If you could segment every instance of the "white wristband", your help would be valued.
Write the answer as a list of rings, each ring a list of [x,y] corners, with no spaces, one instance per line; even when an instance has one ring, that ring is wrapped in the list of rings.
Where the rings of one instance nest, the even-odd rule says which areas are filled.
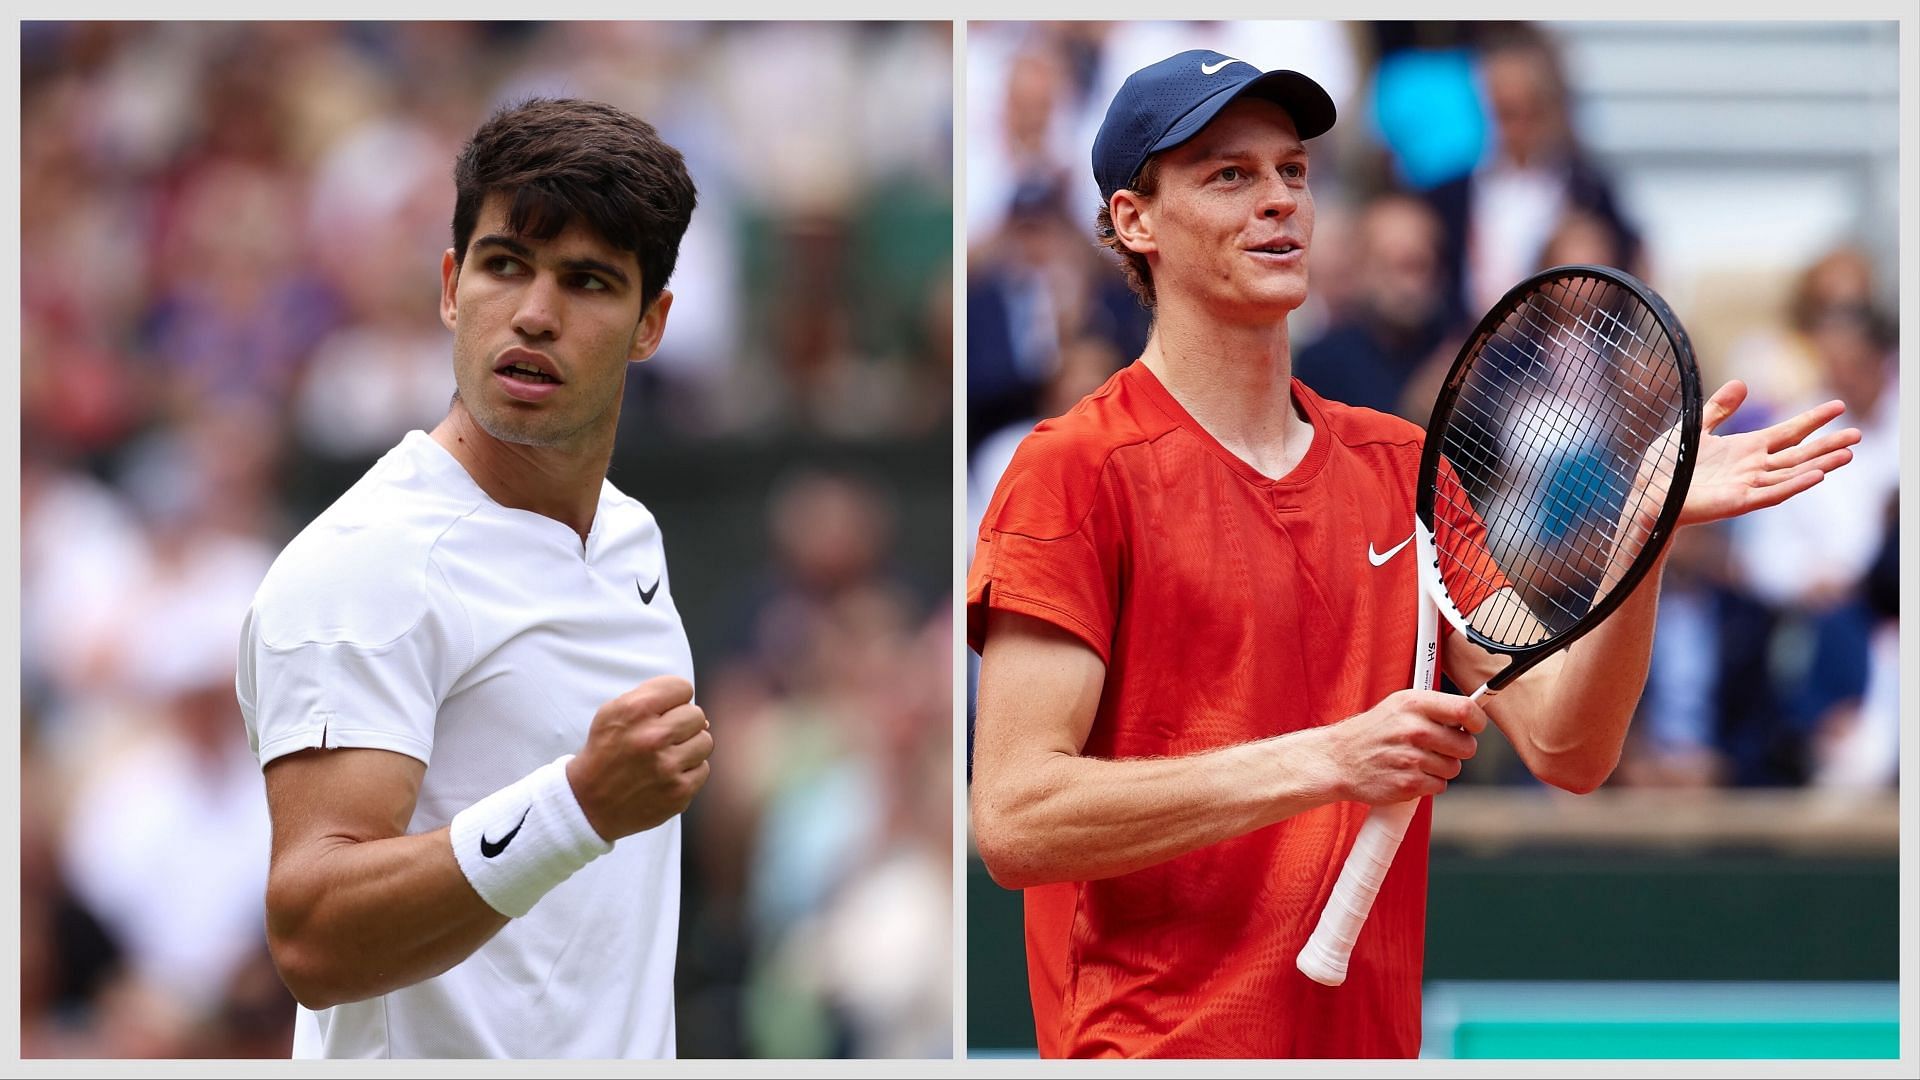
[[[526,914],[540,898],[593,859],[612,850],[612,845],[595,832],[576,800],[564,770],[572,755],[566,755],[492,794],[455,815],[450,826],[451,843],[458,864],[477,893],[494,909],[512,918]]]

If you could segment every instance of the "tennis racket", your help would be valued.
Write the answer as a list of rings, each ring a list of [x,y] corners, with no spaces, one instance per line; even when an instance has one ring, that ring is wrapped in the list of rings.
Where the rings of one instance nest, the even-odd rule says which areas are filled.
[[[1685,501],[1699,445],[1702,401],[1697,369],[1686,333],[1661,297],[1631,275],[1604,266],[1575,265],[1550,268],[1515,286],[1490,310],[1468,338],[1447,376],[1428,424],[1417,483],[1414,531],[1419,609],[1413,687],[1432,688],[1439,614],[1475,644],[1511,660],[1472,696],[1495,695],[1521,674],[1588,632],[1620,605],[1652,566]],[[1330,987],[1344,983],[1352,950],[1418,804],[1418,799],[1371,809],[1297,966],[1309,977]]]

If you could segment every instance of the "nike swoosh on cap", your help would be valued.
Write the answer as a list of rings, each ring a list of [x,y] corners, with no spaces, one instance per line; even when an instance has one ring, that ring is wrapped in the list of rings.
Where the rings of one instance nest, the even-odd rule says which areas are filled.
[[[1234,58],[1230,58],[1211,64],[1202,63],[1200,66],[1203,74],[1211,76],[1230,64],[1245,62]]]
[[[1371,564],[1376,567],[1383,565],[1414,539],[1411,535],[1384,553],[1376,552],[1370,540],[1368,546],[1368,557]]]

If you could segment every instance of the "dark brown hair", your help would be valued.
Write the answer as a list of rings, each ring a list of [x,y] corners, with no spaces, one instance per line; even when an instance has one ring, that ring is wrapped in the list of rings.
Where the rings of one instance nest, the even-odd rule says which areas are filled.
[[[1100,244],[1119,256],[1120,266],[1127,283],[1145,309],[1151,312],[1156,309],[1157,299],[1148,261],[1144,255],[1128,248],[1117,235],[1112,219],[1109,204],[1103,204],[1097,214],[1095,224],[1096,236]],[[1127,189],[1150,199],[1157,193],[1160,160],[1157,155],[1149,157]]]
[[[576,216],[606,241],[638,257],[644,312],[667,286],[696,202],[696,191],[680,153],[663,141],[651,125],[609,105],[584,100],[535,98],[500,109],[475,132],[455,163],[456,200],[452,226],[455,259],[463,263],[484,200],[493,192],[511,195],[507,227],[517,235],[545,241],[559,235]]]

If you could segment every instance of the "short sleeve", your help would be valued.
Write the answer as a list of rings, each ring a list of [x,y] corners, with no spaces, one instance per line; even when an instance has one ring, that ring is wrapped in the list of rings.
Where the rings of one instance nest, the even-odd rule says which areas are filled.
[[[1486,525],[1470,501],[1453,467],[1443,457],[1437,470],[1434,521],[1436,549],[1440,552],[1441,575],[1448,593],[1463,614],[1470,614],[1490,596],[1508,587],[1510,582],[1488,550]]]
[[[279,757],[308,748],[378,748],[430,761],[438,708],[466,659],[471,635],[463,630],[465,615],[434,568],[388,564],[352,568],[353,559],[337,557],[318,571],[276,564],[243,623],[236,689],[252,747],[262,766]]]
[[[1015,453],[983,517],[967,586],[967,640],[976,653],[984,648],[988,614],[990,610],[1010,611],[1043,620],[1080,638],[1105,662],[1109,661],[1118,608],[1120,548],[1109,485],[1114,482],[1103,460],[1086,460],[1068,441],[1042,433],[1028,438]]]

